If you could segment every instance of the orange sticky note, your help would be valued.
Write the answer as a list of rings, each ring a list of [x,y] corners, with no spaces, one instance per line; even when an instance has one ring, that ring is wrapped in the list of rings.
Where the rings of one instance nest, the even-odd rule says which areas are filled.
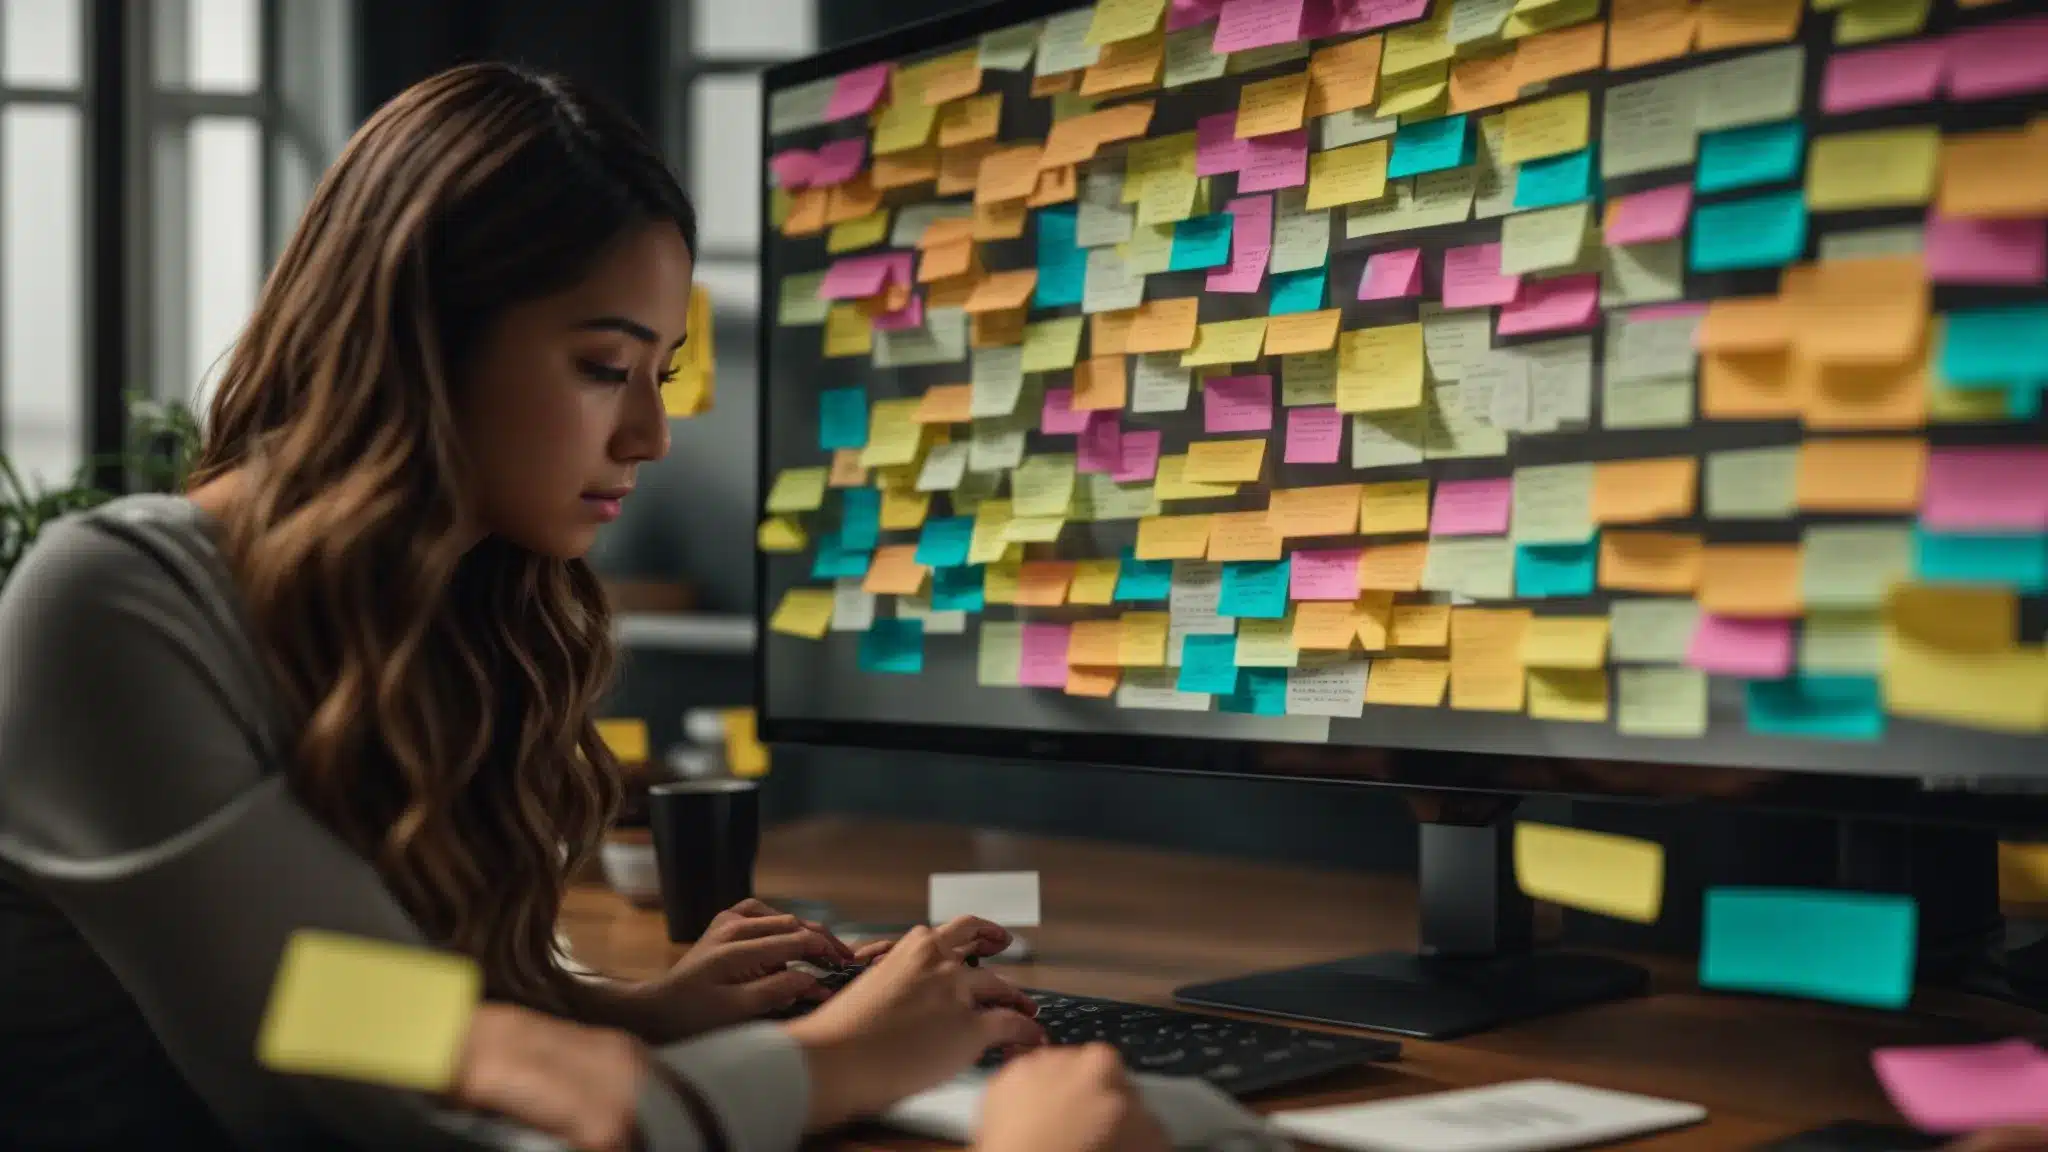
[[[1212,561],[1275,561],[1282,557],[1282,537],[1264,512],[1247,512],[1217,513],[1212,515],[1206,559]]]
[[[1446,604],[1393,605],[1389,642],[1396,648],[1442,648],[1450,643],[1451,606]]]
[[[1780,295],[1796,356],[1823,364],[1900,365],[1922,348],[1931,310],[1931,288],[1923,259],[1916,255],[1871,257],[1789,267],[1784,271]]]
[[[1043,166],[1070,165],[1082,163],[1094,157],[1101,142],[1101,123],[1096,114],[1087,114],[1054,122],[1048,131],[1045,145],[1039,162]]]
[[[1909,429],[1923,427],[1929,419],[1934,325],[1930,325],[1919,350],[1897,365],[1825,365],[1794,359],[1789,389],[1800,403],[1802,422],[1810,429],[1838,431],[1864,429]]]
[[[1267,321],[1264,354],[1270,356],[1328,351],[1336,343],[1342,310],[1328,310],[1272,316]]]
[[[1022,236],[1027,216],[1027,205],[1022,199],[996,202],[977,202],[974,207],[974,236],[978,241],[1013,239]]]
[[[1359,599],[1355,602],[1357,609],[1357,636],[1363,650],[1373,652],[1384,651],[1388,646],[1392,623],[1394,593],[1382,590],[1362,590]]]
[[[1279,489],[1272,492],[1266,514],[1281,535],[1287,538],[1352,535],[1358,531],[1360,508],[1360,484],[1340,484],[1301,488]]]
[[[1360,491],[1360,514],[1357,532],[1366,536],[1428,532],[1431,488],[1428,478],[1365,484]]]
[[[964,308],[964,304],[980,280],[979,258],[973,260],[974,267],[966,274],[934,281],[926,285],[926,306],[927,310]]]
[[[1701,413],[1708,418],[1720,420],[1767,420],[1796,418],[1802,406],[1793,386],[1790,353],[1783,351],[1755,353],[1707,352],[1699,360],[1699,393]]]
[[[1128,386],[1125,357],[1121,355],[1097,355],[1075,363],[1073,379],[1072,409],[1078,411],[1120,410],[1126,406]]]
[[[1140,310],[1133,309],[1113,312],[1094,313],[1089,317],[1090,347],[1092,356],[1121,355],[1131,350],[1129,346],[1130,336]]]
[[[1261,439],[1242,440],[1200,441],[1189,445],[1184,479],[1189,481],[1209,483],[1245,483],[1258,481],[1262,471],[1266,442]]]
[[[1136,353],[1184,351],[1192,347],[1196,340],[1200,298],[1195,296],[1146,301],[1136,310],[1129,327],[1126,347],[1120,350]],[[1101,320],[1103,314],[1097,314],[1096,320]]]
[[[882,294],[855,301],[855,305],[865,314],[870,317],[886,315],[900,311],[909,306],[912,288],[899,282],[892,282]]]
[[[881,194],[874,188],[870,174],[863,172],[849,182],[829,188],[826,215],[827,223],[837,224],[871,215],[882,206]]]
[[[1781,351],[1790,347],[1792,337],[1789,317],[1777,296],[1720,298],[1710,301],[1695,333],[1695,345],[1702,352],[1738,353],[1757,353]]]
[[[1940,213],[1947,216],[2006,219],[2024,219],[2048,214],[2048,133],[2039,127],[2028,129],[2004,129],[1943,136],[1941,170],[1936,203]]]
[[[981,159],[975,196],[977,206],[998,201],[1023,200],[1029,197],[1036,187],[1042,147],[1035,143],[995,149]]]
[[[975,314],[970,317],[970,347],[978,348],[1008,347],[1018,345],[1023,341],[1027,310],[1020,307],[1010,310]]]
[[[1451,68],[1449,78],[1449,99],[1447,111],[1454,114],[1501,106],[1512,102],[1520,95],[1516,72],[1516,50],[1511,46],[1507,51],[1491,56],[1474,57],[1457,61]]]
[[[971,272],[976,247],[970,237],[953,242],[940,243],[926,248],[920,261],[917,278],[920,284],[961,276]],[[972,222],[964,218],[961,222],[971,233]],[[936,223],[928,232],[937,228]]]
[[[1795,544],[1709,544],[1702,559],[1697,599],[1702,609],[1719,616],[1784,618],[1799,616],[1802,610],[1801,579],[1802,546]]]
[[[1527,609],[1497,609],[1455,608],[1451,617],[1450,699],[1453,709],[1518,712],[1524,707],[1525,678],[1520,656],[1523,634],[1531,614]]]
[[[1295,604],[1293,612],[1293,643],[1297,649],[1320,651],[1348,651],[1356,642],[1361,611],[1356,602],[1312,601]]]
[[[1235,131],[1236,138],[1243,139],[1297,130],[1303,125],[1309,86],[1309,73],[1304,71],[1245,85],[1240,94]]]
[[[873,554],[862,586],[865,592],[881,595],[916,595],[922,592],[930,569],[914,560],[917,546],[913,544],[881,546]]]
[[[1021,606],[1050,607],[1064,605],[1069,585],[1073,578],[1075,566],[1071,561],[1025,561],[1021,566],[1016,603]]]
[[[842,449],[835,451],[828,478],[828,485],[833,488],[867,487],[867,470],[860,462],[861,449]]]
[[[1921,439],[1859,439],[1807,440],[1800,446],[1796,476],[1798,508],[1805,511],[1840,512],[1910,512],[1919,509],[1927,462],[1927,444]]]
[[[1363,590],[1381,590],[1393,592],[1418,590],[1427,559],[1427,540],[1385,544],[1367,545],[1362,552],[1359,570],[1359,587]]]
[[[1601,533],[1598,572],[1599,585],[1604,588],[1629,591],[1692,593],[1700,583],[1703,545],[1699,535],[1645,531],[1612,531]]]
[[[1632,69],[1644,64],[1683,57],[1691,50],[1698,23],[1698,13],[1692,0],[1612,0],[1608,33],[1608,68],[1617,71]]]
[[[1070,666],[1064,692],[1069,695],[1093,698],[1107,698],[1114,694],[1121,677],[1120,669],[1112,668]]]
[[[1073,201],[1078,197],[1077,170],[1071,165],[1041,171],[1034,191],[1027,201],[1029,207],[1040,208]]]
[[[941,109],[937,127],[938,143],[941,148],[951,148],[994,138],[998,135],[1002,108],[1002,92],[992,92],[951,103]]]
[[[981,87],[982,75],[978,49],[969,48],[917,64],[918,79],[915,85],[921,89],[925,105],[937,106],[973,95]]]
[[[809,236],[824,232],[829,223],[828,216],[830,201],[830,190],[812,188],[796,192],[792,198],[790,209],[782,225],[783,235],[791,237]]]
[[[1692,516],[1695,506],[1699,462],[1693,457],[1607,461],[1596,464],[1591,511],[1596,524],[1644,523]]]
[[[1102,46],[1096,63],[1085,69],[1079,88],[1080,95],[1089,96],[1139,90],[1153,85],[1159,80],[1165,54],[1165,32],[1160,30],[1143,36]]]
[[[1211,527],[1211,517],[1205,513],[1192,515],[1146,517],[1140,520],[1135,545],[1135,558],[1142,560],[1185,559],[1198,560],[1205,558]]]
[[[1154,101],[1139,101],[1103,109],[1093,114],[1094,129],[1101,143],[1112,143],[1144,137],[1149,130],[1154,110]]]
[[[1383,38],[1377,34],[1319,48],[1312,54],[1308,69],[1309,86],[1305,106],[1305,116],[1318,117],[1371,104],[1375,98],[1383,45]]]
[[[942,197],[974,191],[978,183],[981,161],[995,149],[995,140],[979,141],[943,150],[940,156],[940,168],[936,191]]]
[[[876,190],[880,191],[911,187],[936,180],[939,172],[939,155],[936,149],[929,146],[900,153],[875,156],[870,178]]]
[[[1115,666],[1119,664],[1122,638],[1122,625],[1118,619],[1110,619],[1077,621],[1071,626],[1067,657],[1069,665],[1097,666]]]
[[[1025,307],[1037,282],[1038,274],[1036,268],[990,273],[982,279],[968,299],[965,309],[969,314],[1004,311]]]
[[[1605,57],[1606,25],[1598,20],[1520,39],[1516,47],[1515,81],[1521,87],[1601,68]]]
[[[1122,638],[1118,662],[1125,667],[1160,667],[1165,665],[1170,631],[1170,614],[1166,612],[1126,612],[1121,616]]]
[[[1701,0],[1696,33],[1697,48],[1703,52],[1733,47],[1786,42],[1796,36],[1805,6],[1804,0]]]
[[[1399,657],[1375,661],[1367,685],[1366,704],[1416,707],[1436,707],[1441,705],[1450,674],[1450,661],[1439,659]]]
[[[1034,76],[1029,93],[1034,97],[1044,97],[1074,90],[1080,75],[1077,71]]]
[[[935,248],[959,244],[972,244],[973,222],[969,215],[943,217],[932,221],[917,236],[916,246],[919,250],[928,251]]]

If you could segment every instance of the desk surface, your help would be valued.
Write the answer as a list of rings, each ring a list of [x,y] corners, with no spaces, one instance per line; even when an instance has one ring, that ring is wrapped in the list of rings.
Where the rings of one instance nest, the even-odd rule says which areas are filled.
[[[1405,878],[1314,871],[960,829],[834,818],[775,828],[765,839],[756,883],[761,896],[824,899],[842,918],[883,922],[922,919],[928,874],[936,871],[1037,870],[1049,923],[1028,933],[1040,961],[1003,969],[1014,983],[1167,1006],[1175,986],[1239,973],[1415,944],[1415,890]],[[1374,1099],[1541,1076],[1698,1102],[1711,1110],[1708,1124],[1629,1145],[1659,1150],[1743,1148],[1838,1118],[1897,1122],[1868,1068],[1867,1052],[1882,1045],[1967,1042],[1987,1038],[1989,1029],[2032,1032],[2039,1020],[2003,1004],[1943,993],[1922,995],[1908,1015],[1702,994],[1685,962],[1655,959],[1653,995],[1448,1043],[1406,1040],[1401,1062],[1353,1071],[1317,1083],[1313,1091],[1274,1094],[1253,1102],[1261,1110]],[[562,924],[580,961],[624,977],[663,971],[674,956],[658,913],[635,909],[602,888],[573,890]],[[851,1149],[930,1148],[936,1145],[862,1131],[835,1145]]]

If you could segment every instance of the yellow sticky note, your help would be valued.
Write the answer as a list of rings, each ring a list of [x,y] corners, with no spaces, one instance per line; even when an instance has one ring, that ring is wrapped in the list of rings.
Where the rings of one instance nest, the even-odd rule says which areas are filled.
[[[1117,662],[1124,667],[1163,667],[1166,661],[1171,619],[1169,612],[1125,612],[1121,618],[1121,638]]]
[[[1834,32],[1835,43],[1845,45],[1869,43],[1917,34],[1925,27],[1931,7],[1931,0],[1855,0],[1838,12]]]
[[[1607,616],[1592,617],[1536,617],[1530,621],[1522,641],[1522,662],[1528,668],[1579,670],[1597,669],[1605,665],[1610,622]]]
[[[1054,453],[1028,457],[1012,473],[1012,515],[1016,517],[1041,517],[1064,516],[1070,508],[1076,481],[1076,455],[1069,453]]]
[[[863,216],[833,225],[828,236],[827,249],[829,253],[836,254],[867,248],[883,242],[889,233],[890,213],[887,208],[881,208]]]
[[[827,469],[823,467],[788,468],[779,473],[770,491],[766,504],[767,512],[782,514],[817,510],[822,506],[826,489]]]
[[[1293,641],[1294,624],[1290,614],[1279,619],[1241,619],[1238,623],[1235,651],[1235,663],[1241,667],[1295,667],[1300,663],[1299,652]]]
[[[1692,456],[1599,462],[1595,467],[1592,506],[1593,520],[1599,524],[1640,523],[1689,517],[1694,512],[1698,479],[1698,460]]]
[[[882,493],[880,527],[890,532],[919,529],[928,517],[932,493],[918,491],[910,487],[884,487]]]
[[[645,721],[635,718],[607,718],[595,721],[599,737],[619,762],[630,764],[645,762],[650,756],[650,739]]]
[[[1360,486],[1355,483],[1274,490],[1266,514],[1280,536],[1289,538],[1354,535],[1359,529]]]
[[[1027,325],[1022,343],[1021,370],[1027,373],[1041,373],[1071,369],[1077,360],[1083,318],[1077,316],[1047,320]]]
[[[1937,648],[1986,653],[2008,650],[2016,643],[2019,618],[2016,592],[2009,589],[1905,584],[1892,587],[1886,601],[1887,628],[1902,637]]]
[[[1531,718],[1586,723],[1605,722],[1608,716],[1608,680],[1605,670],[1576,670],[1530,669],[1528,673],[1528,711]]]
[[[720,716],[728,765],[735,776],[745,779],[759,778],[768,772],[770,765],[769,751],[759,742],[756,712],[750,708],[726,709]]]
[[[869,317],[855,305],[842,302],[831,305],[827,312],[823,341],[823,355],[829,358],[869,355],[873,346],[873,330]]]
[[[1814,212],[1906,207],[1928,204],[1935,194],[1943,143],[1940,129],[1929,125],[1822,135],[1812,139],[1807,164],[1806,201]]]
[[[1500,34],[1502,39],[1511,41],[1587,22],[1599,18],[1600,0],[1552,0],[1548,3],[1534,5],[1520,1],[1503,24]]]
[[[984,595],[986,603],[1013,605],[1019,603],[1021,592],[1023,563],[1019,560],[1006,555],[1001,559],[987,564],[984,568]]]
[[[1114,592],[1121,566],[1117,559],[1097,559],[1078,560],[1068,597],[1070,603],[1088,605],[1106,605],[1113,602]]]
[[[299,929],[287,940],[257,1037],[257,1059],[265,1068],[284,1074],[321,1076],[427,1092],[441,1092],[451,1087],[483,986],[480,966],[468,957],[311,929]]]
[[[831,589],[814,589],[796,588],[786,592],[771,618],[770,629],[776,633],[814,640],[822,639],[829,627],[834,607],[834,595]]]
[[[1266,441],[1261,439],[1202,441],[1191,444],[1187,453],[1184,476],[1189,482],[1210,483],[1251,483],[1259,480],[1263,465]]]
[[[1429,521],[1430,481],[1426,479],[1365,484],[1362,488],[1358,531],[1363,536],[1427,532]]]
[[[1357,613],[1357,635],[1362,648],[1370,652],[1383,652],[1389,645],[1394,608],[1392,592],[1363,589],[1356,603]]]
[[[968,564],[991,564],[1006,554],[1008,542],[1002,536],[1012,516],[1012,506],[1009,500],[982,500],[975,510],[968,557]]]
[[[1515,832],[1514,857],[1518,885],[1530,898],[1641,923],[1654,923],[1660,918],[1664,889],[1664,859],[1662,847],[1656,843],[1617,835],[1518,821]]]
[[[1531,615],[1528,609],[1484,609],[1460,607],[1452,610],[1450,696],[1453,709],[1516,712],[1523,709],[1526,688],[1524,670],[1520,661],[1521,636]]]
[[[1515,164],[1585,149],[1588,143],[1590,103],[1587,92],[1579,91],[1510,107],[1505,114],[1504,161]]]
[[[1336,343],[1342,314],[1339,308],[1269,317],[1266,327],[1264,350],[1266,356],[1306,354],[1329,350]]]
[[[2048,733],[2048,654],[2039,645],[2017,646],[1998,651],[1971,651],[1942,647],[1895,633],[1887,637],[1886,662],[1881,679],[1887,713],[1983,730],[2020,734]]]
[[[792,517],[776,516],[762,521],[757,530],[757,547],[764,552],[783,554],[801,552],[808,544],[808,538],[800,523]]]
[[[2000,900],[2005,903],[2048,903],[2048,845],[2031,843],[2008,843],[1999,844],[1999,880]]]
[[[1210,516],[1203,514],[1147,517],[1139,521],[1134,557],[1141,560],[1183,559],[1200,560],[1206,555],[1211,526]]]
[[[1399,116],[1422,115],[1445,97],[1449,79],[1449,63],[1437,63],[1396,75],[1384,76],[1379,89],[1379,99],[1373,110],[1374,118],[1383,119]]]
[[[1241,90],[1235,127],[1235,138],[1243,139],[1293,131],[1303,125],[1309,88],[1309,73],[1304,71],[1246,85]]]
[[[923,397],[911,397],[878,401],[872,404],[867,442],[861,450],[860,463],[865,467],[874,468],[909,464],[916,460],[925,427],[916,418]]]
[[[1299,651],[1349,651],[1356,642],[1361,613],[1358,603],[1343,601],[1311,601],[1294,604],[1293,615],[1292,643]]]
[[[1455,4],[1434,3],[1423,20],[1393,28],[1385,33],[1385,44],[1381,62],[1381,73],[1387,76],[1395,76],[1450,59],[1454,48],[1449,39],[1450,21]]]
[[[1312,154],[1309,161],[1309,181],[1304,210],[1314,211],[1347,204],[1377,199],[1386,193],[1390,140],[1379,139]]]
[[[1210,533],[1206,558],[1211,561],[1274,561],[1282,557],[1282,537],[1269,520],[1266,512],[1247,512],[1217,513],[1211,516]]]
[[[871,152],[877,156],[906,152],[924,146],[931,138],[940,108],[925,103],[922,99],[897,99],[891,101],[881,112],[875,123]]]
[[[2048,143],[2044,143],[2044,130],[2038,126],[2030,129],[2003,129],[1946,136],[1942,143],[1941,176],[1937,207],[1943,215],[1974,218],[2021,219],[2048,214]]]
[[[1410,323],[1349,331],[1340,335],[1336,407],[1343,412],[1376,412],[1419,408],[1423,400],[1424,348],[1421,323]]]
[[[1450,661],[1439,659],[1399,657],[1374,661],[1367,685],[1366,704],[1416,707],[1436,707],[1441,705],[1450,674]]]
[[[1182,355],[1181,365],[1187,367],[1233,364],[1257,359],[1261,356],[1268,320],[1264,316],[1245,319],[1204,324],[1197,327],[1195,343]]]
[[[1162,502],[1171,501],[1219,498],[1234,495],[1237,489],[1237,482],[1192,481],[1187,478],[1188,455],[1184,453],[1160,457],[1154,485],[1156,498]]]
[[[1159,28],[1167,0],[1098,0],[1086,37],[1088,43],[1103,45],[1144,36]]]
[[[1389,641],[1395,648],[1442,648],[1450,643],[1451,606],[1446,604],[1405,604],[1393,606],[1389,626]]]

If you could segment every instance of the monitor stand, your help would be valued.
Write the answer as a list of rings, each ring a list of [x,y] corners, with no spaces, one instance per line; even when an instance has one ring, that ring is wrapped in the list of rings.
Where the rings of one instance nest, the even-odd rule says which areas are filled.
[[[1512,800],[1481,795],[1420,799],[1420,945],[1415,953],[1382,953],[1186,986],[1173,993],[1178,1003],[1433,1039],[1447,1039],[1647,992],[1649,980],[1644,969],[1606,956],[1533,949],[1534,907],[1515,882],[1512,858]]]

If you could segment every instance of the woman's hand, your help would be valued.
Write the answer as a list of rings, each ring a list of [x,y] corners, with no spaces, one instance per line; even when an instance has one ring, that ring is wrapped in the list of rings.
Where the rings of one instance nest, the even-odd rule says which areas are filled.
[[[719,914],[706,929],[707,937],[731,921],[764,918],[783,918],[788,915],[758,899],[748,898]],[[798,919],[798,923],[825,940],[834,953],[833,964],[851,964],[857,960],[855,952],[830,932],[824,924],[815,921]]]
[[[962,959],[968,956],[987,957],[997,955],[1009,947],[1012,937],[1008,930],[994,923],[977,917],[961,916],[934,930],[940,945]],[[898,941],[884,940],[864,944],[853,953],[860,962],[871,962],[888,952]]]
[[[894,943],[871,967],[809,1015],[784,1026],[806,1051],[813,1080],[807,1130],[813,1132],[878,1112],[969,1067],[988,1049],[1029,1047],[1043,1043],[1044,1032],[1031,1018],[1037,1006],[993,974],[965,967],[931,930],[919,927]]]
[[[827,992],[813,976],[787,967],[800,959],[823,965],[841,964],[850,952],[828,933],[793,916],[741,914],[736,909],[720,915],[666,976],[642,988],[638,993],[659,1023],[656,1037],[665,1041],[690,1037],[749,1021],[787,1008],[803,999],[822,999]]]
[[[474,1013],[450,1098],[457,1106],[505,1117],[590,1152],[630,1152],[637,1139],[636,1102],[646,1067],[642,1046],[624,1032],[591,1028],[511,1005],[486,1002]]]
[[[1093,1044],[1076,1048],[1047,1048],[1014,1058],[990,1080],[983,1099],[974,1152],[1170,1152],[1170,1143],[1158,1121],[1145,1107],[1125,1073],[1119,1054],[1107,1045]]]

